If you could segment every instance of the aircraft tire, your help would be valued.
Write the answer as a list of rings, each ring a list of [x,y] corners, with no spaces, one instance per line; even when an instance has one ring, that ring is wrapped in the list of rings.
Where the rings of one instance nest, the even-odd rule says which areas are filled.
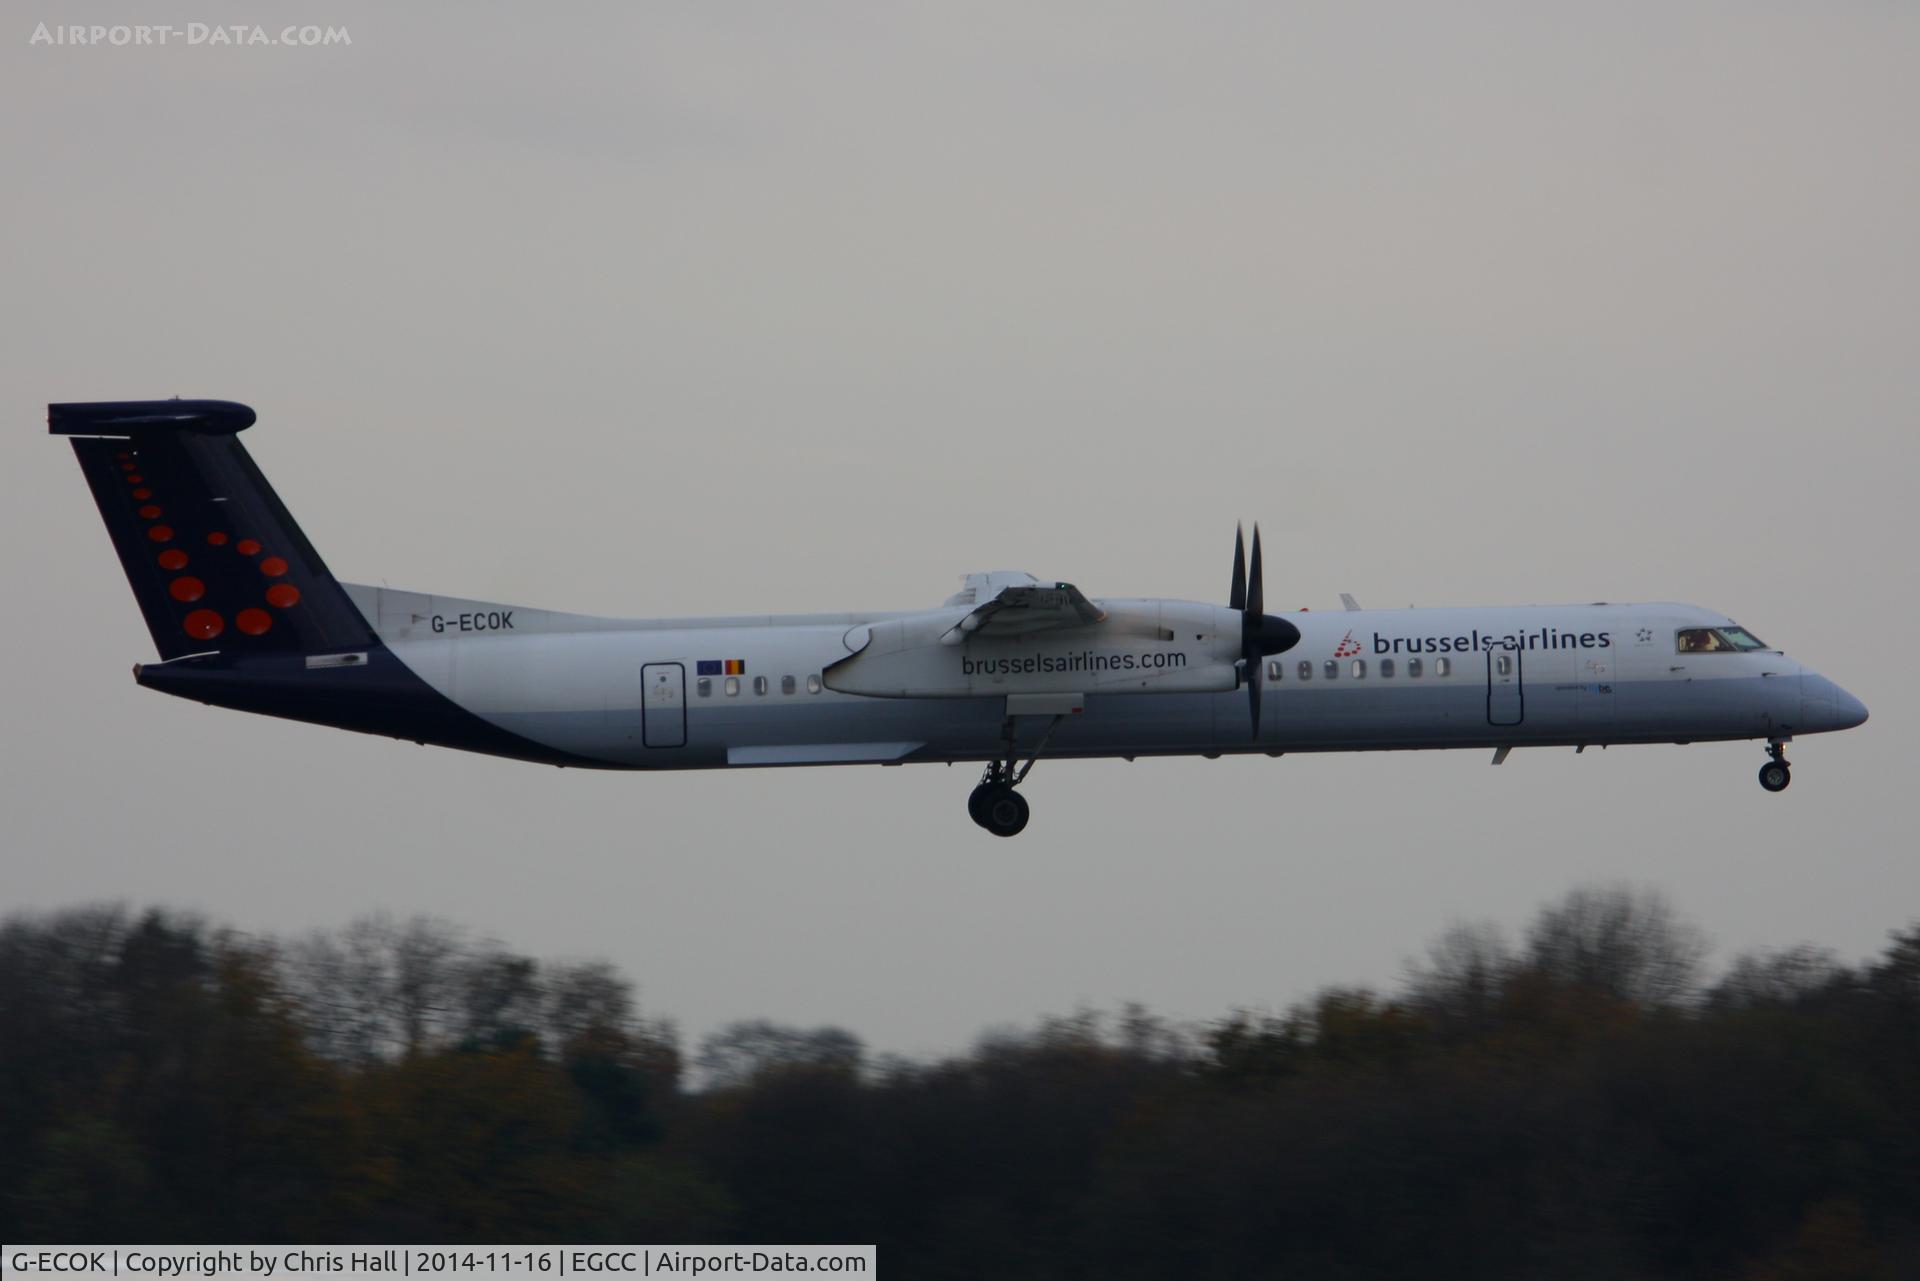
[[[1766,791],[1775,793],[1783,791],[1789,786],[1791,778],[1790,770],[1786,763],[1781,761],[1769,761],[1760,768],[1758,776],[1760,784]]]
[[[981,825],[997,836],[1011,837],[1020,833],[1027,824],[1031,810],[1025,798],[1011,787],[999,786],[985,789],[988,794],[981,803]]]
[[[967,801],[967,807],[970,818],[979,826],[986,827],[985,806],[988,797],[995,789],[989,785],[983,783],[972,790]]]

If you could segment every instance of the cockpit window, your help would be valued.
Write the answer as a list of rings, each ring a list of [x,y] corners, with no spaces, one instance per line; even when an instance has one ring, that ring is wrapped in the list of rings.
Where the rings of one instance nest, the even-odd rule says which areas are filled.
[[[1676,646],[1679,653],[1732,652],[1763,650],[1768,647],[1745,629],[1734,625],[1720,628],[1693,628],[1679,630],[1676,635]]]

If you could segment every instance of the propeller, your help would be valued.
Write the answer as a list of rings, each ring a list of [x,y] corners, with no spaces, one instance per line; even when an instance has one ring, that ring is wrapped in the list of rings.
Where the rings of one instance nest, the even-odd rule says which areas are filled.
[[[1257,522],[1254,528],[1250,561],[1246,556],[1240,527],[1236,527],[1233,579],[1230,589],[1229,606],[1241,612],[1241,660],[1249,696],[1252,736],[1258,738],[1261,710],[1261,681],[1265,657],[1290,650],[1300,639],[1300,630],[1284,618],[1265,614],[1260,533]]]

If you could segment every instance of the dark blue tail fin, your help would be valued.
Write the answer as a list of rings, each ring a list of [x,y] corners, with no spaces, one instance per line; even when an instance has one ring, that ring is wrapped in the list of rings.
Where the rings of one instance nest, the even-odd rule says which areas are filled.
[[[162,659],[216,650],[245,652],[364,648],[375,640],[368,625],[322,561],[236,437],[256,420],[250,407],[224,401],[166,400],[49,405],[49,430],[69,437]]]

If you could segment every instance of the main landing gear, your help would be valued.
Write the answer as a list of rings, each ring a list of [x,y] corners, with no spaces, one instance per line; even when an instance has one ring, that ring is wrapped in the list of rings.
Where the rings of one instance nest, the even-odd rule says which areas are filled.
[[[1790,765],[1784,756],[1785,746],[1784,740],[1777,740],[1769,743],[1767,750],[1770,760],[1760,768],[1758,776],[1760,784],[1767,792],[1783,792],[1791,782]]]
[[[1014,784],[1006,781],[1002,765],[996,762],[987,769],[980,783],[968,797],[968,812],[976,824],[998,836],[1011,837],[1023,830],[1029,820],[1030,808],[1025,798],[1014,789]]]
[[[1033,767],[1063,716],[1055,714],[1025,764],[1017,767],[1016,718],[1009,716],[1003,725],[1004,758],[992,761],[984,771],[980,782],[970,794],[967,804],[969,815],[977,825],[997,836],[1012,837],[1024,830],[1030,816],[1030,807],[1025,798],[1015,790]]]

